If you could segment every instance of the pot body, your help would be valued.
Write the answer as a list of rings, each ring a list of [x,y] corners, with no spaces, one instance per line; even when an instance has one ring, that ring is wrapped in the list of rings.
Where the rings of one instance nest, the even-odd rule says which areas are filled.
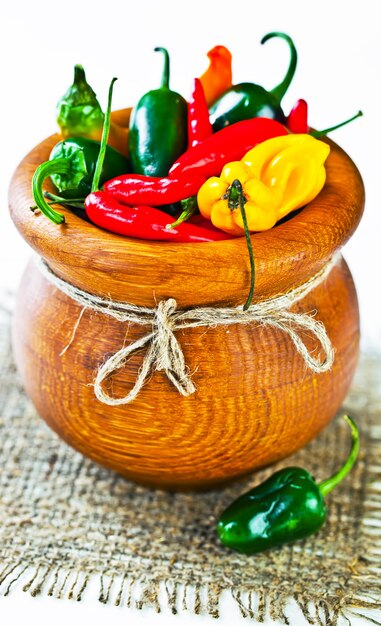
[[[335,349],[334,366],[328,373],[316,374],[309,370],[287,335],[270,327],[237,324],[227,327],[185,329],[177,335],[198,391],[187,397],[182,397],[162,372],[155,372],[132,403],[114,407],[105,405],[96,399],[92,385],[97,369],[105,358],[144,334],[146,329],[121,323],[105,315],[88,310],[84,312],[71,345],[61,354],[71,340],[74,327],[82,308],[44,278],[33,261],[27,269],[20,287],[13,329],[13,343],[17,364],[27,392],[43,419],[69,444],[93,460],[143,484],[173,489],[206,488],[239,476],[289,455],[312,439],[335,415],[349,387],[357,361],[359,332],[356,293],[346,262],[340,261],[323,284],[317,287],[294,308],[299,312],[318,311]],[[126,395],[134,382],[144,355],[134,355],[110,380],[108,391],[117,397]],[[319,349],[315,339],[304,337],[310,349]]]
[[[83,312],[74,336],[73,331],[83,308],[46,280],[34,261],[29,264],[19,289],[13,324],[13,345],[17,365],[28,394],[42,417],[57,434],[81,453],[139,483],[166,489],[206,489],[220,484],[288,456],[311,440],[336,414],[346,394],[355,371],[359,342],[358,305],[354,285],[345,261],[341,258],[327,278],[292,307],[294,311],[312,314],[324,324],[336,354],[331,371],[317,374],[309,370],[288,335],[277,329],[256,324],[190,328],[175,332],[197,390],[193,395],[182,397],[163,372],[154,371],[134,401],[127,405],[109,406],[95,399],[93,383],[97,370],[106,358],[151,330],[143,327],[124,323],[88,309]],[[10,204],[13,221],[30,246],[47,261],[57,275],[80,288],[100,296],[152,307],[158,301],[174,296],[180,308],[199,306],[230,306],[244,303],[251,273],[244,238],[208,244],[179,244],[140,242],[105,232],[63,209],[67,221],[62,228],[50,223],[44,216],[31,214],[30,180],[37,164],[46,159],[52,146],[59,137],[52,137],[35,148],[19,166],[10,185]],[[361,178],[350,158],[333,144],[327,164],[327,184],[317,199],[288,221],[267,232],[251,236],[256,258],[256,302],[289,291],[315,275],[352,235],[362,215],[364,197]],[[145,350],[133,356],[105,382],[106,391],[117,397],[125,396],[134,384]],[[308,348],[318,355],[320,347],[315,338],[306,334],[302,337]]]

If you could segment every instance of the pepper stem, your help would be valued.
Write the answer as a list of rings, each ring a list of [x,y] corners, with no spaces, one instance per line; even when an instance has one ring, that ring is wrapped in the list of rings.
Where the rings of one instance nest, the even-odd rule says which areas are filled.
[[[248,296],[242,310],[247,310],[251,304],[254,292],[255,282],[255,270],[254,255],[249,228],[248,228],[246,212],[244,206],[246,201],[241,182],[237,179],[235,179],[232,184],[229,191],[228,204],[229,208],[233,210],[239,207],[241,212],[244,227],[244,231],[249,254],[251,275],[250,278],[250,288]]]
[[[177,219],[173,222],[166,225],[166,228],[170,230],[176,227],[182,223],[188,220],[198,209],[197,196],[192,196],[181,201],[182,211]]]
[[[351,450],[345,462],[338,472],[337,471],[334,475],[318,484],[318,487],[323,497],[324,497],[340,483],[347,475],[351,470],[357,459],[359,451],[359,431],[357,425],[351,417],[347,415],[343,415],[343,417],[350,427],[352,435],[352,445]]]
[[[103,116],[101,108],[94,91],[87,81],[85,71],[82,65],[76,64],[74,67],[74,79],[72,84],[59,101],[57,106],[58,110],[58,118],[63,120],[66,124],[68,119],[71,122],[73,114],[73,109],[80,107],[90,106],[97,110],[99,115]],[[85,118],[90,114],[86,110],[83,114]]]
[[[76,64],[74,68],[74,79],[73,83],[76,84],[83,82],[83,83],[87,83],[85,72],[83,66],[79,64]]]
[[[336,125],[320,131],[310,131],[309,134],[314,137],[317,138],[324,136],[333,131],[337,129],[346,125],[356,119],[362,116],[363,116],[363,112],[361,110],[356,114],[350,118]]]
[[[53,194],[49,192],[44,192],[44,196],[50,200],[49,205],[54,204],[60,204],[64,206],[69,206],[84,209],[84,204],[85,198],[67,198]]]
[[[294,76],[297,64],[297,52],[295,46],[291,37],[286,34],[282,32],[271,32],[264,36],[261,41],[261,45],[265,43],[270,39],[277,37],[284,39],[287,43],[289,47],[290,53],[290,61],[288,69],[286,74],[282,82],[269,92],[277,99],[279,105],[280,104]]]
[[[103,167],[105,155],[106,154],[108,137],[110,128],[111,116],[111,111],[113,88],[114,84],[117,79],[118,78],[114,77],[110,84],[108,96],[108,100],[107,107],[104,119],[100,149],[97,160],[92,183],[91,191],[93,192],[98,191],[99,187],[99,183]]]
[[[79,198],[72,197],[74,198],[60,196],[56,194],[54,194],[50,192],[44,192],[44,196],[50,200],[54,201],[56,203],[62,203],[75,202],[80,203],[81,201],[83,204],[86,198],[82,198],[78,197]]]
[[[35,202],[38,208],[52,221],[56,224],[60,224],[66,221],[65,220],[64,215],[56,211],[49,206],[44,197],[42,189],[45,179],[54,174],[69,174],[72,166],[71,159],[66,157],[64,158],[59,158],[42,163],[36,170],[33,176],[32,183],[32,191]]]
[[[164,64],[161,84],[161,88],[169,88],[170,65],[169,55],[168,50],[162,47],[155,47],[153,51],[162,52],[164,56]]]

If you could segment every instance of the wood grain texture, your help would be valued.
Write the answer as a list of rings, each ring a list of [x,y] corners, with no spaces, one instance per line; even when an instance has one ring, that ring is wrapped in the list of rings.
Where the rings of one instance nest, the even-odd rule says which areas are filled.
[[[82,308],[46,281],[33,262],[27,268],[19,292],[13,327],[14,354],[27,392],[44,420],[70,445],[96,461],[144,484],[172,489],[204,489],[230,480],[287,456],[311,440],[336,414],[348,389],[357,363],[359,331],[358,308],[355,289],[346,263],[342,260],[326,280],[293,308],[301,312],[316,311],[316,317],[324,323],[336,351],[332,371],[317,375],[308,370],[289,338],[280,331],[266,327],[237,325],[229,327],[187,329],[177,334],[198,391],[184,399],[161,372],[155,372],[136,399],[129,405],[110,407],[97,401],[92,388],[95,372],[105,358],[147,331],[86,310],[71,346],[63,356],[58,356],[67,344]],[[46,158],[57,137],[51,137],[35,148],[18,167],[10,187],[10,210],[17,227],[30,246],[45,258],[61,277],[88,291],[141,305],[154,305],[156,300],[175,296],[180,307],[208,304],[240,304],[246,297],[250,272],[244,239],[206,244],[174,244],[143,242],[107,233],[65,210],[67,224],[59,228],[41,215],[35,216],[27,209],[31,205],[30,180],[36,165]],[[364,196],[360,175],[349,157],[333,143],[327,166],[328,183],[318,198],[290,220],[264,233],[252,235],[257,267],[256,301],[283,292],[310,279],[349,238],[362,216]],[[135,354],[108,383],[114,394],[121,397],[131,388],[143,357]],[[312,349],[315,340],[303,337]]]

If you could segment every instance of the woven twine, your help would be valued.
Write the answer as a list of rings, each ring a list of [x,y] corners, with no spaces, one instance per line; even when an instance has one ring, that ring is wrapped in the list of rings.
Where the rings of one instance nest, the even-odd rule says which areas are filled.
[[[43,275],[56,287],[83,307],[74,328],[70,343],[62,350],[61,355],[68,349],[73,340],[84,311],[90,309],[112,317],[120,321],[150,327],[150,332],[136,341],[118,351],[106,360],[99,368],[94,381],[94,392],[100,402],[113,406],[126,404],[135,399],[152,371],[163,371],[182,396],[187,396],[195,392],[196,388],[191,379],[181,347],[175,335],[176,331],[196,327],[254,323],[279,329],[290,337],[297,351],[303,358],[307,367],[317,373],[325,372],[331,368],[334,360],[334,351],[323,324],[314,318],[313,314],[292,312],[291,307],[324,281],[340,258],[340,254],[335,254],[319,272],[306,282],[284,294],[252,305],[245,311],[242,306],[234,307],[199,307],[186,310],[178,310],[176,300],[172,298],[159,302],[156,308],[140,307],[129,303],[103,298],[79,289],[57,276],[43,259],[38,259],[38,265]],[[133,387],[125,397],[117,398],[107,395],[101,384],[117,370],[125,365],[126,361],[133,353],[148,345],[147,351]],[[323,356],[317,358],[309,351],[300,334],[301,331],[306,331],[313,335],[321,346]]]
[[[12,361],[8,317],[4,315],[0,325],[0,542],[0,598],[23,590],[27,595],[92,601],[95,593],[103,604],[142,609],[147,607],[181,614],[183,610],[219,617],[221,603],[232,597],[232,624],[240,623],[240,615],[258,622],[270,618],[282,624],[328,626],[346,625],[352,617],[370,609],[369,622],[379,624],[381,563],[381,355],[363,354],[352,389],[343,409],[357,418],[360,427],[361,447],[360,458],[350,475],[327,499],[328,521],[321,531],[305,540],[250,557],[235,553],[220,545],[215,530],[217,516],[236,497],[285,465],[306,467],[319,481],[336,471],[346,456],[350,445],[350,434],[342,419],[337,419],[309,445],[287,460],[221,490],[198,494],[174,494],[142,488],[95,464],[67,446],[40,420],[24,393]]]

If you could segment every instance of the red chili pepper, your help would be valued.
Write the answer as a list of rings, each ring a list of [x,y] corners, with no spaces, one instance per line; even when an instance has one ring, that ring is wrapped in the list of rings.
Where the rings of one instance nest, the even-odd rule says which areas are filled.
[[[298,99],[287,118],[287,126],[289,130],[293,133],[309,133],[308,116],[308,107],[307,102],[303,99]]]
[[[168,215],[158,209],[148,206],[138,206],[130,207],[120,203],[105,191],[97,191],[88,195],[85,201],[85,209],[90,220],[97,225],[109,231],[122,235],[140,239],[161,241],[186,242],[191,242],[195,243],[216,241],[230,239],[231,236],[212,226],[207,227],[201,222],[195,225],[187,221],[172,229],[166,227],[169,221]]]
[[[143,175],[133,174],[125,174],[112,179],[104,184],[104,189],[110,195],[120,202],[127,205],[144,204],[158,206],[177,202],[197,194],[200,188],[206,180],[206,176],[196,173],[185,178],[169,178],[151,177]]]
[[[203,87],[200,79],[195,77],[193,91],[188,106],[188,148],[191,148],[207,137],[212,134],[213,130],[209,117],[209,112]]]
[[[308,105],[306,101],[300,98],[295,104],[287,118],[287,126],[291,133],[308,133],[317,138],[323,137],[335,130],[344,126],[354,120],[363,115],[360,110],[357,114],[346,120],[323,130],[312,130],[308,123]]]
[[[222,129],[211,135],[181,155],[172,166],[169,172],[169,176],[178,178],[188,174],[200,173],[206,177],[220,175],[223,167],[227,162],[239,160],[254,146],[268,139],[288,134],[287,128],[276,120],[265,118],[252,118],[244,121],[237,122]]]

